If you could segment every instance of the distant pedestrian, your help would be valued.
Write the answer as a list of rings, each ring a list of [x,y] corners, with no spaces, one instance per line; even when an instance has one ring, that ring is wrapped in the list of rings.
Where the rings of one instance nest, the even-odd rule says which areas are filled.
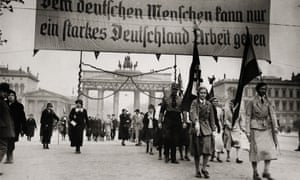
[[[232,126],[233,118],[233,114],[235,110],[234,104],[234,100],[229,101],[231,102],[227,102],[226,106],[225,104],[224,125],[224,132],[223,136],[224,140],[224,144],[227,154],[226,162],[230,162],[230,154],[232,147],[236,149],[236,163],[242,163],[243,161],[239,158],[240,154],[241,142],[241,123],[242,119],[240,115],[237,120],[235,122],[234,126]]]
[[[89,127],[86,128],[86,136],[88,141],[91,141],[92,132],[92,128],[91,128],[93,124],[92,119],[92,117],[90,116],[88,117]]]
[[[29,117],[26,122],[26,132],[27,140],[30,141],[31,141],[31,138],[34,137],[35,131],[35,130],[37,127],[36,121],[35,120],[33,116],[33,114],[29,114]]]
[[[144,118],[142,114],[141,114],[139,109],[137,109],[136,108],[135,113],[132,118],[132,122],[135,133],[135,138],[136,146],[140,146],[141,144],[141,133],[143,126],[143,118]]]
[[[63,142],[65,139],[65,137],[67,133],[67,116],[64,115],[60,120],[58,126],[59,133],[61,134]]]
[[[112,114],[112,124],[111,135],[111,139],[114,140],[116,135],[116,130],[117,132],[119,122],[118,121],[116,117],[115,118],[115,114]]]
[[[262,82],[256,85],[257,96],[253,97],[255,98],[249,102],[246,109],[246,124],[245,131],[248,138],[250,142],[250,162],[252,163],[253,175],[253,180],[261,180],[257,168],[258,162],[264,160],[264,170],[262,176],[263,177],[269,180],[273,180],[270,173],[269,168],[272,160],[277,159],[276,155],[277,155],[276,147],[278,147],[278,142],[277,138],[278,128],[276,116],[275,112],[271,103],[269,99],[266,95],[267,89],[267,84]]]
[[[25,131],[26,133],[26,118],[23,104],[17,101],[17,97],[15,91],[11,90],[9,90],[8,97],[8,102],[12,115],[12,116],[14,123],[15,137],[8,140],[8,147],[7,154],[7,158],[5,163],[13,163],[13,152],[15,148],[15,141],[16,143],[19,139],[19,135],[24,134]]]
[[[104,124],[105,138],[107,140],[111,140],[111,132],[112,124],[111,115],[109,114],[107,114],[107,116],[105,120],[104,119]]]
[[[209,173],[207,170],[207,165],[209,156],[212,155],[213,150],[212,145],[212,136],[216,134],[215,117],[212,105],[209,101],[205,100],[208,93],[206,87],[198,87],[198,95],[197,99],[193,100],[191,105],[190,112],[191,120],[193,123],[191,131],[192,135],[191,148],[191,153],[194,157],[195,162],[196,176],[197,178],[201,178],[203,173],[205,178],[210,178]],[[200,157],[203,156],[203,160],[201,172],[199,167],[200,165]]]
[[[216,132],[218,132],[212,137],[213,139],[213,153],[211,157],[211,161],[213,161],[216,154],[216,157],[217,161],[221,163],[222,161],[220,157],[221,153],[223,153],[224,149],[223,136],[223,129],[224,113],[222,108],[220,106],[219,108],[219,103],[217,98],[214,97],[210,99],[210,101],[212,104],[213,110],[215,117],[215,122],[217,130]]]
[[[151,155],[153,155],[153,143],[155,132],[155,131],[158,127],[158,121],[159,120],[155,119],[155,109],[154,105],[150,104],[148,107],[148,112],[144,115],[143,122],[143,130],[145,134],[146,149],[146,153],[148,153]]]
[[[121,145],[124,146],[125,146],[125,140],[128,140],[129,138],[129,129],[131,124],[131,120],[129,115],[126,109],[122,109],[122,113],[120,114],[120,118],[119,135],[119,139],[122,140]]]
[[[296,128],[298,132],[298,145],[297,149],[294,150],[296,151],[300,151],[300,119],[299,119],[293,122],[294,129],[295,128]]]
[[[11,113],[10,109],[6,100],[7,100],[7,98],[9,90],[9,84],[5,83],[0,83],[0,176],[3,174],[2,169],[2,165],[1,163],[4,157],[7,152],[8,147],[8,139],[13,138],[15,137],[14,124]]]
[[[76,147],[75,153],[76,152],[77,154],[81,153],[80,148],[83,144],[83,132],[85,127],[89,127],[89,124],[88,117],[86,109],[83,108],[83,101],[80,99],[79,99],[75,101],[76,107],[72,109],[69,115],[69,130],[70,130],[69,134],[71,143],[71,147]]]
[[[53,110],[53,106],[52,103],[47,103],[46,109],[44,110],[43,111],[41,117],[41,126],[40,131],[41,139],[43,146],[44,149],[49,149],[49,145],[51,141],[52,133],[54,124],[59,121],[59,117],[57,116]]]

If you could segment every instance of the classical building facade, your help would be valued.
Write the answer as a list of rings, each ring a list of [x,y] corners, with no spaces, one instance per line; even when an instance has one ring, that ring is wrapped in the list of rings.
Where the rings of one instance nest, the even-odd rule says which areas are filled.
[[[271,76],[267,76],[263,77],[263,81],[268,84],[268,90],[267,94],[272,101],[275,107],[277,113],[277,117],[281,125],[284,126],[292,127],[293,121],[300,118],[300,73],[296,77],[293,73],[291,80],[282,80],[282,78]],[[238,80],[236,79],[228,79],[224,78],[224,79],[218,81],[214,84],[214,88],[215,96],[223,103],[230,99],[234,98],[237,90]],[[256,79],[251,82],[244,88],[241,111],[242,113],[250,99],[256,94],[255,87],[260,80]]]
[[[15,91],[17,95],[18,101],[24,105],[26,115],[33,114],[35,118],[39,121],[42,109],[44,109],[47,103],[49,102],[53,103],[55,112],[60,116],[64,114],[64,112],[69,113],[71,104],[74,104],[74,99],[66,97],[62,95],[49,91],[42,89],[38,89],[38,84],[39,82],[38,75],[33,75],[29,67],[27,67],[26,71],[22,70],[21,68],[17,70],[9,69],[8,66],[0,66],[0,82],[5,82],[9,83],[11,89]]]
[[[142,75],[143,73],[137,69],[137,61],[134,65],[131,61],[129,56],[126,56],[123,65],[119,61],[119,69],[116,70],[110,73],[110,72],[97,71],[85,70],[82,73],[82,93],[85,95],[89,95],[89,91],[97,91],[97,97],[94,99],[97,101],[96,106],[96,112],[90,112],[89,114],[98,116],[102,118],[105,117],[103,114],[104,101],[103,100],[105,91],[113,91],[113,107],[112,112],[118,116],[119,112],[119,105],[120,91],[130,91],[134,92],[134,98],[131,103],[133,102],[134,109],[140,109],[140,92],[148,94],[150,104],[157,104],[158,98],[156,98],[156,93],[162,93],[166,90],[170,88],[170,86],[172,75],[171,73],[149,73]],[[86,96],[83,96],[85,107],[89,107],[88,106],[89,101],[93,99]],[[128,78],[129,75],[132,78]],[[109,111],[104,113],[110,113]]]
[[[10,84],[10,88],[16,92],[18,99],[20,102],[24,103],[24,95],[26,92],[33,91],[37,89],[39,80],[38,79],[38,75],[33,75],[31,72],[29,67],[27,67],[26,71],[22,70],[22,68],[21,68],[17,70],[9,69],[8,66],[0,66],[0,81],[2,82],[6,82]]]
[[[38,90],[30,92],[28,92],[24,94],[25,100],[24,106],[25,108],[25,112],[28,114],[33,114],[37,121],[38,122],[39,122],[41,114],[41,113],[46,107],[47,103],[52,103],[53,105],[53,109],[59,117],[63,116],[64,115],[68,115],[71,109],[71,106],[75,104],[75,99],[72,99],[68,97],[56,93],[43,89],[38,89]]]

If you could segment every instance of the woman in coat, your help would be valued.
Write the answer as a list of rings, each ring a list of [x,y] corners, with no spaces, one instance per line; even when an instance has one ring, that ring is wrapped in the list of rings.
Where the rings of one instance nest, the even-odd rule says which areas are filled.
[[[122,141],[122,146],[125,146],[125,140],[128,140],[129,138],[129,129],[131,124],[131,120],[129,115],[128,114],[126,109],[122,109],[122,114],[120,116],[119,134],[119,139],[123,140]]]
[[[82,152],[80,152],[80,147],[82,146],[83,142],[83,133],[84,129],[86,126],[89,127],[88,121],[88,117],[86,109],[83,108],[83,101],[79,99],[75,101],[76,107],[72,109],[69,115],[69,134],[71,143],[71,147],[76,147],[76,151],[74,151],[78,154]]]
[[[35,119],[33,118],[33,114],[30,114],[29,117],[26,122],[26,128],[27,132],[26,130],[27,140],[30,141],[31,141],[31,138],[35,136],[34,135],[35,130],[37,127]]]
[[[252,100],[248,103],[246,111],[246,124],[245,131],[248,138],[250,142],[250,160],[252,164],[253,174],[253,180],[261,180],[257,170],[257,165],[259,161],[264,161],[264,172],[261,176],[269,180],[273,180],[270,174],[269,169],[271,161],[277,159],[276,155],[277,155],[276,147],[278,146],[277,134],[278,132],[278,126],[275,113],[272,105],[269,99],[266,95],[267,89],[267,84],[262,82],[257,84],[256,88],[257,96]]]
[[[242,120],[240,115],[233,126],[232,127],[233,113],[235,109],[234,106],[234,100],[231,100],[230,102],[225,105],[224,114],[224,134],[223,132],[224,146],[226,150],[227,154],[226,162],[230,162],[230,152],[232,147],[236,149],[236,163],[242,163],[243,161],[239,158],[241,143],[241,122]]]
[[[212,154],[213,150],[212,145],[212,136],[216,134],[215,117],[213,110],[212,104],[206,100],[207,92],[207,88],[203,87],[198,87],[198,95],[197,99],[193,100],[191,106],[190,111],[190,115],[192,123],[191,134],[192,134],[191,147],[191,153],[194,157],[195,161],[196,177],[201,178],[203,173],[205,178],[209,178],[209,173],[206,168],[207,168],[208,158]],[[203,156],[202,170],[199,169],[200,163],[200,156]]]
[[[42,112],[41,119],[41,126],[40,131],[41,139],[43,146],[44,149],[49,149],[49,145],[51,141],[52,134],[54,122],[55,119],[57,123],[59,120],[58,116],[55,113],[52,108],[53,108],[53,105],[51,103],[47,103],[47,108]]]

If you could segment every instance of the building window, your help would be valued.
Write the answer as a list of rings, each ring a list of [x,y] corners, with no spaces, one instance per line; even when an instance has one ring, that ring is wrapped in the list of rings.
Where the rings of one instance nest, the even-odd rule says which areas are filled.
[[[272,90],[273,89],[269,88],[267,93],[268,95],[268,97],[272,97],[272,92],[271,94]]]
[[[286,103],[287,105],[286,101],[282,101],[282,111],[286,111]]]
[[[300,89],[297,89],[297,98],[300,98]]]
[[[297,110],[299,113],[300,109],[300,101],[297,101]]]
[[[277,87],[275,90],[275,96],[276,98],[279,97],[279,91]]]
[[[244,90],[244,96],[246,97],[250,96],[248,94],[248,88],[247,86]]]
[[[293,98],[293,89],[290,89],[289,92],[289,97],[292,98]]]
[[[290,102],[289,103],[289,109],[290,111],[294,111],[294,102],[292,101]]]
[[[252,95],[255,96],[256,94],[256,89],[254,88],[252,89],[253,93]]]
[[[24,92],[24,86],[23,82],[20,86],[20,93],[23,94]]]
[[[282,89],[282,97],[284,97],[285,99],[286,95],[286,89],[284,89],[286,88]]]
[[[275,110],[278,111],[279,111],[279,105],[280,101],[279,100],[275,100]]]
[[[15,84],[15,92],[18,93],[19,91],[19,85],[17,84]]]

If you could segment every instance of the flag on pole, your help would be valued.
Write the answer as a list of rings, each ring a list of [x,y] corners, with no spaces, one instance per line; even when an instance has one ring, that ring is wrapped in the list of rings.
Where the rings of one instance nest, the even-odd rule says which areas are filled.
[[[250,37],[248,28],[246,26],[247,33],[246,40],[241,67],[240,75],[239,80],[237,91],[234,102],[235,107],[236,107],[234,112],[233,117],[232,125],[234,126],[235,122],[239,115],[240,106],[242,98],[243,90],[244,86],[246,85],[252,80],[258,76],[262,74],[259,68],[255,54]]]
[[[184,111],[189,111],[192,102],[197,96],[197,88],[203,80],[201,78],[200,62],[197,44],[196,32],[193,33],[195,33],[195,37],[193,53],[193,60],[190,69],[189,76],[189,80],[188,85],[183,97],[182,103],[182,107]]]
[[[215,96],[214,93],[214,89],[213,84],[215,80],[215,76],[213,75],[212,77],[208,77],[209,84],[211,85],[211,88],[206,98],[208,100],[209,100],[213,97]]]
[[[179,91],[179,95],[182,96],[183,92],[183,87],[182,83],[183,85],[182,80],[181,73],[179,73],[177,82],[178,82]]]

